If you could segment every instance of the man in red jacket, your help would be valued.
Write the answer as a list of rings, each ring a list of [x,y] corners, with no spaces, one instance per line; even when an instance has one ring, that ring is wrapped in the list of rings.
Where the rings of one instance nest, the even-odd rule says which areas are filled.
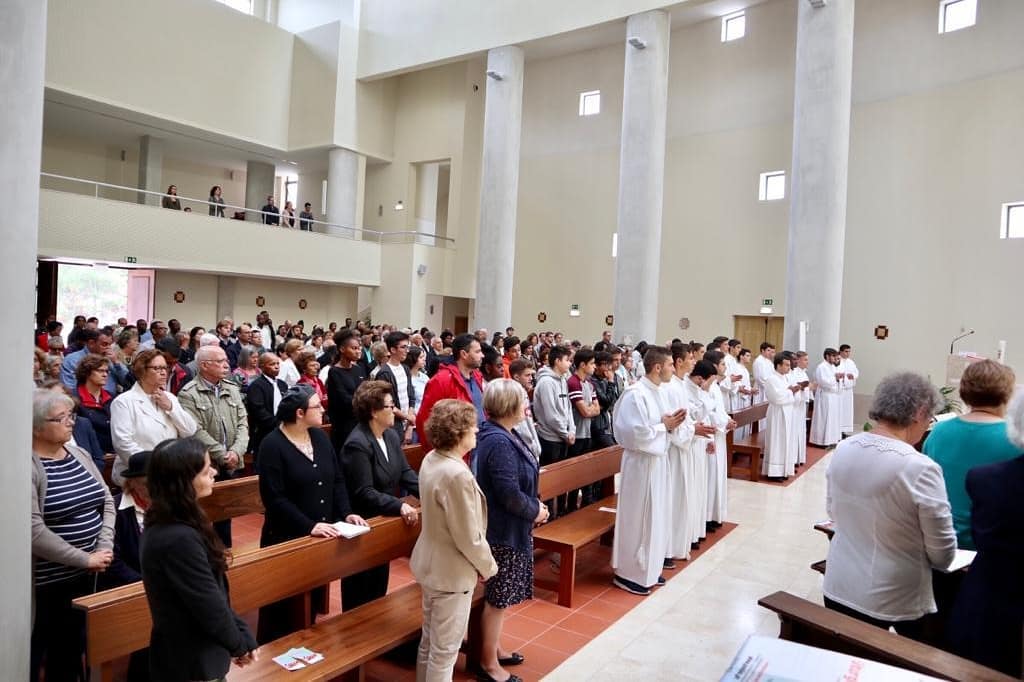
[[[480,344],[471,333],[455,337],[452,343],[452,361],[440,365],[436,373],[427,383],[422,401],[416,415],[416,428],[420,441],[428,452],[431,448],[424,426],[434,404],[441,399],[453,399],[469,402],[475,406],[480,423],[484,420],[483,405],[483,380],[479,369],[483,355]]]

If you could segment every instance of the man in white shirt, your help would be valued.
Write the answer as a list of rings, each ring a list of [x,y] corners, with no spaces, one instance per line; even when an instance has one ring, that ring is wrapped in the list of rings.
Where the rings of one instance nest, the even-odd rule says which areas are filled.
[[[771,479],[780,480],[788,478],[795,472],[796,456],[792,434],[792,416],[795,391],[803,388],[798,385],[791,385],[788,376],[791,370],[791,362],[787,354],[779,354],[773,360],[774,372],[765,379],[765,396],[769,404],[766,421],[766,437],[762,473]]]
[[[840,371],[843,375],[841,382],[841,413],[840,423],[841,431],[844,437],[855,432],[854,419],[854,390],[859,373],[856,363],[852,359],[852,347],[847,344],[841,344],[839,348],[840,364]]]
[[[760,354],[754,361],[752,368],[752,387],[755,392],[752,396],[752,404],[754,405],[762,403],[766,401],[765,394],[765,381],[774,371],[773,359],[776,351],[774,345],[768,342],[762,342],[760,345]],[[760,430],[765,427],[765,420],[760,420],[759,425]]]
[[[415,423],[415,390],[411,380],[410,370],[403,363],[408,353],[410,338],[407,333],[400,331],[392,331],[384,338],[389,354],[388,360],[380,367],[375,380],[386,381],[391,385],[395,417],[394,430],[399,433],[403,443],[411,443],[413,430]]]
[[[644,357],[646,375],[620,398],[614,417],[615,432],[624,449],[611,562],[615,575],[612,583],[621,589],[644,597],[665,580],[660,575],[666,555],[671,522],[667,482],[668,476],[669,432],[677,428],[685,419],[685,411],[670,412],[660,387],[672,378],[673,368],[669,351],[660,347],[649,347]]]
[[[814,374],[814,382],[817,386],[811,427],[810,442],[821,447],[832,447],[841,440],[841,391],[840,378],[842,374],[839,368],[839,353],[833,348],[826,348],[823,354],[824,359],[817,367]]]

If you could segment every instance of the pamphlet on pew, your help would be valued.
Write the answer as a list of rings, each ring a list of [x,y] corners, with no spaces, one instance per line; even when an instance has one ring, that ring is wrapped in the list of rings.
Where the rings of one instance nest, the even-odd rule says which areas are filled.
[[[927,682],[939,680],[937,678],[852,656],[766,636],[750,635],[725,673],[719,682]]]
[[[340,521],[333,524],[333,527],[339,531],[341,535],[347,539],[350,539],[363,534],[371,530],[370,526],[361,526],[341,521]]]
[[[324,656],[320,653],[314,652],[304,647],[299,648],[292,648],[285,653],[273,658],[273,661],[287,670],[292,671],[297,670],[324,660]]]

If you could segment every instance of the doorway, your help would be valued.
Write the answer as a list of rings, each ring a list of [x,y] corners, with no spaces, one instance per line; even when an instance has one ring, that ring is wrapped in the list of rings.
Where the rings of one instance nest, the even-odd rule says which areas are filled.
[[[735,315],[734,320],[734,337],[742,341],[744,347],[750,349],[756,357],[761,343],[766,341],[772,344],[779,350],[783,349],[784,318],[773,316],[753,316]]]

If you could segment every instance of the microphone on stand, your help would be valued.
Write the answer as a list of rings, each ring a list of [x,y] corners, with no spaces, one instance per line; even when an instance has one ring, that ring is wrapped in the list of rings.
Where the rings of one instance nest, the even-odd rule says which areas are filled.
[[[962,339],[975,333],[975,329],[971,329],[957,336],[951,341],[950,348],[950,355],[952,355],[954,351],[954,344],[958,341]]]

